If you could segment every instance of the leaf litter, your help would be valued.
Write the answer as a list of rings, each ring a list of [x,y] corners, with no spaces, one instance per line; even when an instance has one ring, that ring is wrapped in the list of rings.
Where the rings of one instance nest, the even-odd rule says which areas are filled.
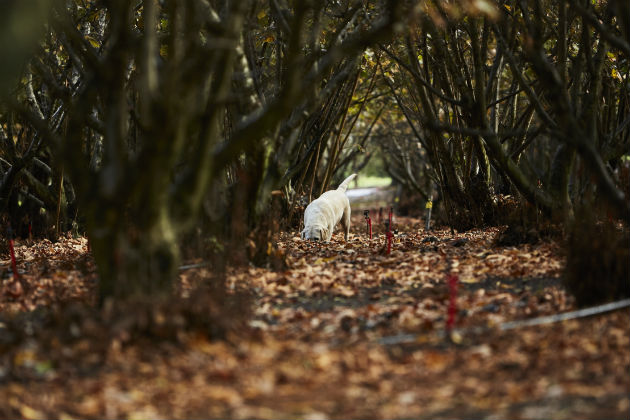
[[[395,218],[396,233],[391,254],[386,254],[384,229],[376,225],[374,239],[366,238],[362,217],[356,217],[349,242],[338,232],[328,244],[302,241],[297,232],[282,232],[277,237],[278,248],[289,268],[281,272],[253,266],[228,268],[227,294],[249,293],[251,300],[236,311],[252,308],[244,323],[226,327],[221,335],[213,334],[213,326],[180,319],[178,311],[152,311],[141,324],[152,328],[134,329],[115,316],[100,318],[82,310],[62,312],[62,322],[52,323],[47,309],[64,308],[77,301],[89,308],[94,306],[97,276],[84,239],[61,238],[57,243],[18,241],[15,247],[23,290],[17,294],[7,255],[3,257],[0,302],[0,401],[0,418],[288,418],[318,419],[337,418],[626,418],[630,407],[630,313],[622,311],[542,326],[500,331],[498,326],[506,322],[554,314],[575,309],[574,299],[562,288],[561,277],[564,262],[559,243],[550,240],[510,247],[495,246],[500,227],[452,234],[448,228],[424,232],[420,219]],[[196,286],[212,276],[210,267],[183,271],[177,291],[184,296],[200,296],[195,305],[205,305],[206,299]],[[449,298],[447,278],[452,273],[459,277],[455,326],[465,333],[456,340],[444,339]],[[414,340],[392,345],[383,344],[382,339],[408,333]]]

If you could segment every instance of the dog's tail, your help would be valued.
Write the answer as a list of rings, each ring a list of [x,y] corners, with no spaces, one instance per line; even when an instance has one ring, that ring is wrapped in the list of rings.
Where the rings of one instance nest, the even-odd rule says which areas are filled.
[[[344,192],[347,190],[348,184],[358,175],[355,173],[346,178],[339,186],[337,190]]]

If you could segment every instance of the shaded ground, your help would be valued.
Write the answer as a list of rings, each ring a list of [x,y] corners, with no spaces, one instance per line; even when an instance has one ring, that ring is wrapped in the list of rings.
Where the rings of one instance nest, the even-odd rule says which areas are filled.
[[[254,292],[253,315],[248,327],[230,334],[225,340],[210,340],[205,330],[183,329],[176,339],[130,337],[129,329],[112,325],[108,334],[79,317],[62,325],[66,334],[44,340],[36,334],[10,340],[13,322],[26,311],[71,300],[92,300],[95,279],[84,239],[68,239],[58,243],[19,244],[17,251],[28,289],[18,296],[9,295],[8,261],[1,261],[5,271],[0,308],[6,321],[0,325],[0,402],[0,418],[53,418],[405,418],[626,419],[630,410],[630,315],[627,310],[555,324],[504,331],[495,328],[502,323],[576,309],[559,282],[563,262],[556,242],[498,248],[492,244],[500,229],[471,231],[453,236],[446,229],[424,234],[420,219],[395,219],[397,234],[391,255],[385,255],[383,227],[375,224],[375,239],[365,239],[362,215],[356,215],[350,242],[344,243],[340,234],[324,244],[301,241],[297,232],[281,234],[277,240],[290,268],[280,273],[253,267],[230,270],[228,289]],[[444,337],[449,291],[445,280],[450,272],[458,275],[457,324],[463,333],[452,342]],[[183,288],[210,276],[211,270],[202,268],[182,273]],[[385,346],[383,338],[415,333],[413,342]],[[24,324],[27,330],[37,317],[32,312]]]

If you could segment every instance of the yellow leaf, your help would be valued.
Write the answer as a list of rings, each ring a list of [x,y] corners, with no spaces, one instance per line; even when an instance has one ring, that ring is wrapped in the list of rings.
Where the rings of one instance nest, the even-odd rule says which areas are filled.
[[[338,286],[334,288],[334,289],[336,293],[337,294],[341,296],[348,297],[353,297],[356,293],[351,289],[347,287],[343,286]]]
[[[266,42],[270,43],[275,41],[275,37],[272,35],[270,35],[265,38],[264,42]]]
[[[23,418],[28,419],[36,420],[40,419],[44,419],[47,417],[41,411],[37,410],[25,405],[21,405],[19,409],[20,412],[23,417]]]
[[[25,349],[16,353],[14,357],[14,364],[17,366],[26,366],[24,365],[30,366],[34,365],[37,359],[37,356],[34,350],[29,349]]]
[[[462,334],[456,331],[452,331],[450,334],[450,338],[453,343],[457,344],[461,344],[463,340]]]
[[[167,58],[168,52],[168,46],[166,45],[162,45],[160,48],[160,56],[163,58]]]
[[[330,257],[324,258],[319,258],[313,263],[316,265],[322,264],[323,263],[332,261],[336,259],[336,257],[334,256]]]
[[[257,18],[259,19],[263,19],[267,14],[266,10],[262,10],[258,13]]]
[[[94,38],[88,35],[89,36],[86,36],[87,41],[91,44],[93,48],[97,49],[100,48],[100,45],[98,41]]]

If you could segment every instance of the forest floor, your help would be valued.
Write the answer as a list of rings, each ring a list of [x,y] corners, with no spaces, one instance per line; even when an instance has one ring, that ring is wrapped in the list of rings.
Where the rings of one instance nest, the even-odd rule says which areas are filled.
[[[330,243],[302,242],[298,232],[282,233],[276,240],[288,268],[278,271],[252,267],[229,268],[227,282],[230,295],[247,290],[251,297],[235,310],[249,314],[241,328],[230,328],[222,339],[212,338],[212,326],[187,326],[186,320],[169,312],[153,312],[149,320],[129,322],[104,310],[94,317],[66,302],[94,303],[96,275],[85,238],[35,242],[17,241],[16,254],[24,288],[10,280],[8,255],[4,261],[0,301],[0,418],[264,418],[342,419],[347,418],[627,419],[630,412],[630,312],[626,309],[590,317],[535,326],[502,329],[505,323],[575,310],[575,304],[561,284],[563,261],[560,244],[552,240],[513,246],[496,246],[500,227],[452,234],[449,229],[423,230],[420,219],[394,218],[396,233],[391,254],[385,253],[383,228],[376,223],[374,240],[366,238],[363,217],[356,215],[348,243],[337,232]],[[211,267],[182,271],[180,293],[197,295],[192,285],[212,276]],[[448,335],[446,328],[451,291],[447,280],[451,274],[458,276],[455,331]],[[139,324],[154,325],[150,336],[137,334]],[[56,319],[46,308],[54,308],[63,315]],[[172,335],[167,326],[176,326]]]

